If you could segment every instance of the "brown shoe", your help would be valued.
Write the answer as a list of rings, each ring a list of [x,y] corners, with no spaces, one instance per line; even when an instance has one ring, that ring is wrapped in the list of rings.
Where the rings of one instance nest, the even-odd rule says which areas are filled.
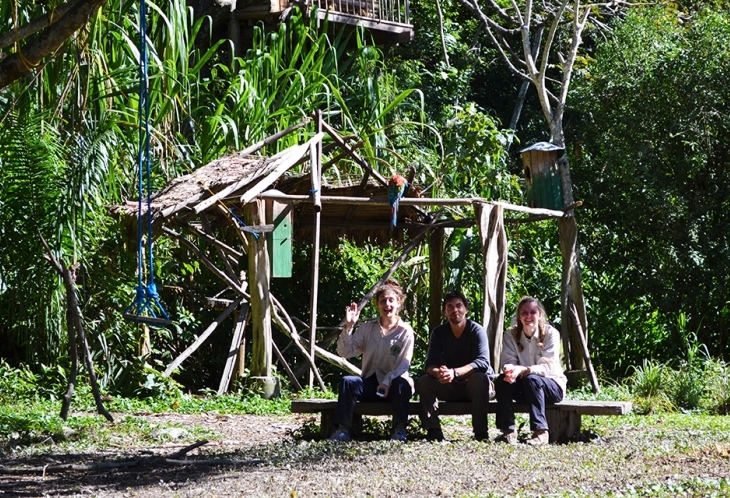
[[[517,432],[513,430],[502,430],[502,434],[496,438],[495,437],[494,443],[503,443],[513,445],[517,443]]]
[[[538,446],[545,445],[549,443],[549,433],[547,429],[538,429],[532,433],[532,437],[526,441],[526,444],[533,446]]]

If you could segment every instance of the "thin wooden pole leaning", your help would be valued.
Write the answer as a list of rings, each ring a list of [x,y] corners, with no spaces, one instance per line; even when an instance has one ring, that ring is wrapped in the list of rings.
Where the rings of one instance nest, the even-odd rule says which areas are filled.
[[[574,323],[578,331],[578,336],[580,339],[583,356],[585,361],[593,391],[597,394],[600,393],[600,388],[596,374],[592,364],[586,340],[584,338],[584,332],[582,329],[577,309],[571,298],[568,298],[570,312]]]
[[[226,362],[217,393],[220,395],[225,394],[228,390],[234,369],[236,365],[236,361],[245,350],[245,346],[242,350],[241,346],[244,342],[244,336],[245,324],[248,317],[249,308],[248,303],[244,303],[237,312],[238,314],[231,343],[227,357]],[[243,368],[239,371],[243,372]]]
[[[265,146],[275,142],[292,132],[305,126],[311,122],[311,118],[308,117],[296,124],[291,126],[252,145],[245,149],[242,150],[237,154],[242,155],[248,155],[253,154]]]
[[[169,377],[180,364],[199,348],[205,341],[217,328],[241,303],[241,298],[233,301],[206,329],[190,346],[173,361],[168,366],[163,373],[164,376]]]
[[[311,312],[310,317],[310,357],[314,359],[315,355],[314,347],[316,343],[317,312],[318,306],[319,262],[320,243],[321,213],[322,208],[321,199],[321,158],[319,155],[319,149],[316,144],[321,144],[321,140],[310,146],[311,193],[314,206],[314,225],[313,236],[311,298],[310,307]],[[321,133],[322,125],[321,113],[316,112],[316,124],[318,133]],[[308,385],[310,389],[314,386],[314,368],[309,373]]]
[[[313,354],[311,357],[309,351],[305,346],[300,336],[289,315],[279,301],[271,294],[272,308],[272,318],[281,331],[291,339],[309,364],[322,390],[326,392],[326,387],[316,367]],[[327,355],[323,356],[315,345],[315,353],[326,360],[358,376],[361,371],[355,367],[339,357],[333,355],[325,350],[322,351]]]

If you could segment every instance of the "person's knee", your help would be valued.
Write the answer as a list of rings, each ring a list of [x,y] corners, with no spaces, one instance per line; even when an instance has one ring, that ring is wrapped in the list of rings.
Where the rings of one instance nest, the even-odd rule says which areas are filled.
[[[434,388],[434,384],[435,378],[428,374],[424,374],[418,379],[417,386],[417,390],[419,394],[425,392],[432,391]]]
[[[542,377],[535,374],[530,374],[526,376],[522,379],[526,389],[533,391],[540,389],[542,389],[543,382]]]
[[[502,374],[497,377],[494,381],[494,386],[496,394],[498,398],[502,395],[506,394],[511,387],[504,379],[504,375]]]
[[[361,378],[356,376],[343,376],[341,380],[341,388],[348,391],[352,390],[361,384]]]
[[[490,380],[489,376],[485,373],[479,372],[475,372],[469,377],[468,387],[469,391],[474,394],[481,393],[489,393],[490,389]]]
[[[391,382],[389,389],[391,393],[410,398],[412,396],[413,392],[412,388],[410,384],[405,378],[401,377],[395,377]]]

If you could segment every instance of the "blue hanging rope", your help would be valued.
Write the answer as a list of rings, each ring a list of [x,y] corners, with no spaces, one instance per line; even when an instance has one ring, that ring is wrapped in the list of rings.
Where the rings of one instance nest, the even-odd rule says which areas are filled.
[[[248,228],[248,227],[244,221],[242,220],[235,214],[233,205],[229,208],[229,212],[235,221],[243,228]],[[260,234],[259,233],[249,229],[245,231],[247,231],[253,235],[256,240],[258,240]]]
[[[146,40],[146,0],[141,0],[140,5],[139,21],[140,33],[139,102],[139,138],[138,169],[139,173],[138,186],[138,232],[137,265],[138,282],[135,288],[136,293],[134,302],[126,308],[123,315],[126,319],[139,323],[145,323],[153,325],[166,325],[171,322],[159,298],[154,280],[153,229],[151,206],[151,171],[150,148],[149,103],[148,55]],[[144,285],[143,224],[143,199],[146,183],[147,217],[147,251],[149,259],[147,271],[148,283]]]

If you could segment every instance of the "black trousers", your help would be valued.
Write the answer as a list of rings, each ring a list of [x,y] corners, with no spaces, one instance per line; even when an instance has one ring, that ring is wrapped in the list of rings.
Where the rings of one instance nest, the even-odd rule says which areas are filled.
[[[369,377],[364,379],[358,376],[345,376],[341,379],[338,400],[333,423],[351,429],[355,405],[357,401],[370,402],[387,402],[392,404],[393,410],[393,428],[400,424],[407,425],[409,404],[413,392],[411,385],[402,377],[394,378],[391,382],[387,399],[376,395],[376,391],[379,384],[376,374]]]
[[[519,378],[513,383],[505,382],[503,373],[495,381],[496,396],[498,404],[496,416],[496,427],[502,430],[515,430],[515,418],[512,401],[529,404],[530,429],[534,431],[544,429],[549,429],[545,413],[545,407],[549,404],[559,403],[563,398],[563,394],[558,384],[553,380],[536,374],[532,374]]]

